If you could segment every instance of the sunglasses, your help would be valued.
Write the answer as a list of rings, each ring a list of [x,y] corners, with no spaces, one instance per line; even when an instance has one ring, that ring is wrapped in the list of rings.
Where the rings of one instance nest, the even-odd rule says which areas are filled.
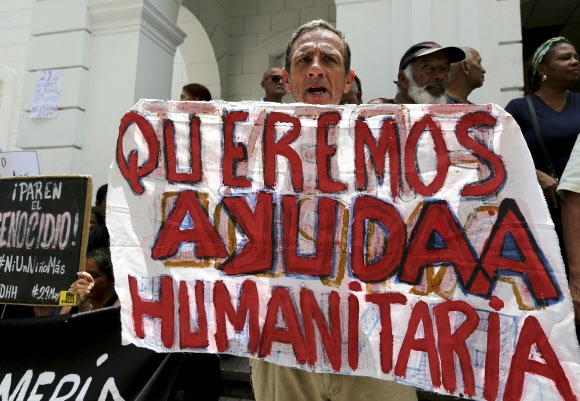
[[[278,81],[282,80],[282,76],[280,75],[273,75],[267,78],[270,79],[274,82],[278,82]]]

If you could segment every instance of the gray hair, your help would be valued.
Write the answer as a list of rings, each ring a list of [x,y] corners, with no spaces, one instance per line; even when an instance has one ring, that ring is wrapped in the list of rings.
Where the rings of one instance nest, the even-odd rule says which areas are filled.
[[[293,45],[298,38],[304,33],[312,30],[321,29],[330,31],[336,34],[342,41],[345,51],[345,71],[347,74],[350,70],[351,58],[351,51],[349,46],[343,33],[327,21],[320,19],[315,19],[304,24],[295,31],[288,42],[285,54],[285,69],[290,73],[290,52]]]

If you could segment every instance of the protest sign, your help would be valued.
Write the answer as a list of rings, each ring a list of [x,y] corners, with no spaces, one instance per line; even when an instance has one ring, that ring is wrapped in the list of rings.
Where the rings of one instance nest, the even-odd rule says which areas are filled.
[[[219,367],[210,355],[161,354],[132,345],[122,347],[119,307],[110,307],[87,313],[30,319],[0,320],[0,330],[3,342],[2,355],[0,362],[0,400],[107,400],[124,401],[153,400],[157,401],[176,400],[175,392],[180,390],[194,393],[204,399],[218,399],[207,394],[219,393]],[[181,376],[185,367],[188,374],[195,375],[184,380]]]
[[[40,305],[58,305],[61,291],[67,291],[76,279],[79,266],[84,266],[84,259],[87,245],[92,181],[90,176],[62,176],[51,176],[7,177],[0,180],[0,303]]]
[[[115,162],[110,169],[107,207],[117,291],[122,303],[123,341],[163,352],[220,352],[259,358],[282,365],[319,372],[369,376],[406,383],[426,390],[484,400],[533,400],[540,392],[544,400],[575,400],[580,388],[580,353],[575,338],[571,303],[557,238],[523,137],[511,116],[495,105],[393,105],[319,106],[295,104],[141,101],[121,119]]]
[[[33,151],[20,151],[18,152],[0,152],[0,177],[27,176],[40,175],[37,152]]]

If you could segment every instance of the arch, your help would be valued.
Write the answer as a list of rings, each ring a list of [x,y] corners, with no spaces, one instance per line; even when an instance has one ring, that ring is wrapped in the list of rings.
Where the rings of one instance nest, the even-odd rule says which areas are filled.
[[[173,74],[171,96],[173,100],[179,100],[181,89],[186,84],[195,82],[202,84],[209,89],[213,99],[221,99],[221,89],[219,69],[212,44],[204,28],[199,21],[190,10],[183,6],[180,7],[177,24],[187,35],[184,41],[177,49],[174,60]]]
[[[189,32],[185,42],[179,49],[186,65],[188,61],[185,51],[199,59],[207,57],[208,49],[212,50],[217,67],[212,70],[219,74],[220,89],[220,98],[230,101],[258,100],[264,95],[260,83],[264,71],[271,66],[279,63],[279,56],[284,53],[289,38],[292,32],[303,23],[313,18],[321,18],[334,23],[336,19],[336,0],[318,0],[314,3],[307,5],[296,2],[262,2],[239,0],[182,0],[182,7],[190,12],[187,17],[199,28],[197,40],[202,39],[207,46],[202,55],[195,54],[188,42],[193,34]],[[180,71],[185,75],[183,69],[176,68],[176,81],[179,77]],[[178,26],[186,32],[189,27],[178,22]],[[197,79],[190,74],[188,79]],[[175,63],[180,64],[179,55]],[[182,13],[186,15],[185,11],[180,11],[180,19]]]

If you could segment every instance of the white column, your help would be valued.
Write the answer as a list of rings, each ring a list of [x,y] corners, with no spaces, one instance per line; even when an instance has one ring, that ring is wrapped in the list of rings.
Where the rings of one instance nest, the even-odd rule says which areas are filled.
[[[30,45],[28,67],[30,73],[24,91],[28,96],[17,139],[17,147],[38,150],[42,174],[79,173],[92,175],[95,188],[107,182],[108,169],[114,158],[120,118],[141,98],[166,99],[170,98],[174,55],[177,47],[186,35],[175,25],[180,2],[171,0],[44,0],[35,2],[33,8],[33,37]],[[57,119],[28,119],[35,70],[59,68],[64,75]]]
[[[86,0],[47,0],[34,2],[32,6],[32,37],[29,42],[27,62],[23,88],[22,112],[15,145],[26,150],[37,150],[39,157],[40,170],[42,174],[79,172],[80,164],[80,150],[82,146],[82,135],[85,118],[86,101],[85,90],[90,51],[90,34],[87,29]],[[49,119],[29,119],[32,102],[36,71],[47,69],[62,70],[62,86],[59,101],[58,117]]]
[[[391,0],[335,0],[336,8],[336,26],[344,33],[351,48],[352,54],[351,67],[361,80],[364,102],[377,97],[390,97],[394,89],[393,79],[396,75],[392,62],[393,58],[390,47],[393,30],[391,26]]]
[[[6,66],[0,64],[0,81],[1,85],[0,104],[0,149],[5,151],[12,150],[14,147],[15,136],[11,135],[10,124],[14,108],[13,103],[15,97],[16,71]]]
[[[81,171],[93,175],[94,185],[97,187],[107,182],[109,166],[114,159],[120,118],[141,98],[167,99],[170,97],[174,55],[177,47],[184,40],[185,34],[175,25],[179,4],[173,0],[157,0],[157,7],[148,0],[127,0],[105,1],[92,1],[88,7],[92,33],[91,71],[88,86],[87,114],[84,132],[84,145],[82,150]],[[175,6],[175,12],[169,12]]]

